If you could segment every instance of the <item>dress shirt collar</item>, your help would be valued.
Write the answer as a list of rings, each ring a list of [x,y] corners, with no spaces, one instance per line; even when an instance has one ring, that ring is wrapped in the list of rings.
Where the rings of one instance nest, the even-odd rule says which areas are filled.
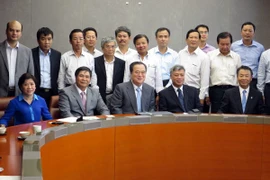
[[[187,45],[184,49],[184,51],[185,51],[189,54],[194,54],[198,55],[200,50],[199,46],[195,49],[196,50],[191,53],[188,51],[188,47]]]
[[[149,53],[148,51],[145,57],[144,55],[144,59],[141,59],[141,57],[139,53],[137,51],[137,56],[139,60],[143,61],[148,59]]]
[[[122,53],[119,47],[116,47],[115,52],[117,52],[123,55],[125,54],[129,54],[131,50],[129,47],[128,50],[126,53]]]
[[[179,88],[175,87],[172,83],[172,86],[178,96],[178,90]],[[180,88],[180,91],[181,90],[183,95],[184,95],[183,90],[183,84]]]
[[[84,45],[82,49],[82,50],[91,54],[93,53],[90,53],[90,52]],[[96,50],[96,48],[94,48],[93,55],[95,54]]]
[[[114,59],[110,62],[107,61],[104,55],[104,62],[108,64],[113,64],[115,60],[115,57],[112,58]]]
[[[141,92],[142,90],[142,88],[143,84],[140,85],[142,86],[138,86],[133,83],[131,79],[131,82],[136,93],[136,89],[139,88],[140,88]]]
[[[46,55],[45,54],[40,47],[39,50],[40,54]],[[50,56],[51,54],[51,48],[47,54]]]
[[[85,51],[83,50],[82,49],[81,56],[85,56],[87,54],[85,53],[89,53]],[[72,49],[70,53],[70,55],[72,55],[76,56],[76,55],[73,49]]]
[[[249,93],[250,87],[249,85],[247,89],[244,89],[240,86],[239,85],[239,89],[241,96],[243,91],[244,90],[246,90],[246,95],[250,94]]]
[[[24,100],[22,92],[19,96],[19,101],[20,101]],[[33,96],[33,100],[38,100],[38,97],[35,93]]]
[[[165,53],[163,54],[172,54],[172,49],[170,49],[167,45],[167,49]],[[154,51],[155,54],[157,54],[157,53],[161,54],[159,50],[158,46],[156,46],[153,51]]]
[[[254,40],[253,39],[251,45],[247,45],[249,46],[253,46],[257,47],[257,46]],[[248,46],[243,43],[243,40],[242,38],[239,44],[239,45],[244,46]]]
[[[232,57],[233,57],[231,53],[231,49],[230,51],[227,55],[223,55],[218,48],[219,53],[218,51],[218,56]]]
[[[6,47],[8,48],[12,48],[10,49],[14,48],[10,46],[7,40],[6,43]],[[19,44],[20,45],[18,40],[15,48],[19,48]]]
[[[75,86],[79,94],[80,96],[82,91],[83,92],[77,85],[75,82]],[[85,92],[86,96],[87,94],[87,87],[84,92]]]

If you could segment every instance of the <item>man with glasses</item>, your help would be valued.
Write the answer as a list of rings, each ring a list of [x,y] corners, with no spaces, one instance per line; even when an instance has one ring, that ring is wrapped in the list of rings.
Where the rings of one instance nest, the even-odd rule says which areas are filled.
[[[83,30],[84,40],[85,38],[83,50],[87,52],[88,52],[94,56],[94,58],[98,57],[102,55],[102,52],[96,49],[95,46],[97,41],[97,37],[98,37],[96,29],[95,29],[91,27],[88,27]]]
[[[208,44],[207,43],[209,31],[209,27],[207,25],[202,24],[198,25],[195,29],[196,30],[200,33],[201,37],[199,46],[203,52],[204,51],[206,53],[210,52],[211,51],[216,49],[216,48]]]
[[[69,36],[70,43],[72,46],[72,50],[71,50],[67,52],[62,55],[58,79],[58,89],[60,90],[75,83],[75,79],[74,74],[76,70],[80,67],[85,66],[87,67],[92,71],[91,86],[97,88],[97,79],[94,67],[94,59],[92,55],[91,54],[84,51],[82,49],[84,43],[84,39],[82,30],[78,29],[73,29],[75,30],[72,30]]]

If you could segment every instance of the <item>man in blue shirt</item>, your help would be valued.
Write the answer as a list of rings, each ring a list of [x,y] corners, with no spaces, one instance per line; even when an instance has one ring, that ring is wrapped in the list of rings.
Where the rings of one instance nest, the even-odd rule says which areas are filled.
[[[262,45],[254,40],[253,40],[255,33],[255,29],[256,29],[255,25],[251,22],[245,22],[241,27],[241,33],[242,39],[237,41],[232,44],[231,49],[233,51],[239,54],[240,55],[242,64],[251,68],[253,72],[253,78],[251,83],[251,87],[256,88],[257,82],[257,76],[259,61],[261,54],[264,50],[264,49],[263,45]]]

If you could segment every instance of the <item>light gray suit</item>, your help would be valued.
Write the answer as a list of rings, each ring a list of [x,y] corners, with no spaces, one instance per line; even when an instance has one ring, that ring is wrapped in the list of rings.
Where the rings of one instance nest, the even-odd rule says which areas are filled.
[[[15,76],[15,96],[19,95],[20,94],[20,90],[18,86],[18,81],[22,74],[27,73],[34,75],[34,68],[32,54],[32,50],[27,47],[21,44],[20,43],[18,48],[17,55],[16,65]],[[8,62],[6,50],[6,41],[0,43],[0,97],[5,97],[8,95],[9,79],[9,75]]]
[[[115,87],[115,89],[111,99],[110,109],[112,114],[134,114],[138,113],[136,97],[134,87],[131,81],[119,84]],[[155,95],[154,88],[149,85],[145,83],[143,83],[142,88],[142,97],[141,101],[142,105],[142,112],[149,112],[154,111],[155,107]]]
[[[96,109],[100,114],[104,115],[108,115],[110,114],[109,110],[103,101],[98,89],[94,89],[89,87],[87,89],[87,93],[86,112],[84,112],[83,107],[82,100],[81,96],[78,91],[75,84],[74,84],[70,86],[62,89],[59,93],[59,105],[60,113],[61,117],[65,118],[66,117],[70,117],[75,116],[73,117],[82,116],[87,116],[94,115],[94,110]]]

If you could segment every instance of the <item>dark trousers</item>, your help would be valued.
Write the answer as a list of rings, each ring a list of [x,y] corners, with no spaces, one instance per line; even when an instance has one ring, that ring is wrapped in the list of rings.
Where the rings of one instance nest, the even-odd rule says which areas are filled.
[[[253,78],[250,84],[250,88],[251,87],[255,89],[257,89],[257,79]]]
[[[41,88],[35,93],[38,95],[44,98],[46,102],[48,108],[49,108],[51,99],[52,93],[51,89]]]
[[[270,83],[267,83],[265,86],[264,90],[265,104],[266,105],[265,108],[265,113],[268,115],[270,115]]]
[[[221,85],[219,86],[213,86],[209,88],[209,95],[211,103],[211,112],[213,113],[217,113],[220,108],[221,104],[225,91],[226,90],[231,88],[235,86],[229,85]]]

